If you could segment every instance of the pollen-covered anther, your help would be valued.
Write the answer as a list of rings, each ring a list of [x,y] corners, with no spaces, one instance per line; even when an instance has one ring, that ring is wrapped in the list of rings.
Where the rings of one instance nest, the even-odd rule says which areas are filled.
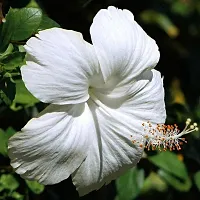
[[[198,131],[197,123],[195,123],[191,124],[191,118],[187,118],[185,128],[181,131],[179,130],[177,125],[176,124],[172,125],[158,124],[155,126],[150,123],[151,122],[143,123],[142,125],[144,129],[144,133],[143,136],[146,141],[146,143],[145,147],[149,150],[157,150],[155,149],[167,151],[165,150],[169,149],[170,151],[175,150],[181,150],[181,146],[183,143],[187,143],[187,141],[182,136],[192,132],[194,131]]]

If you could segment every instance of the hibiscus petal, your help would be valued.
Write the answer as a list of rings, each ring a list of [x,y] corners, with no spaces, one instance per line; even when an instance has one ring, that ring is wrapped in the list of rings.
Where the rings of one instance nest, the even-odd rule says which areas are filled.
[[[93,91],[98,99],[104,104],[109,107],[117,110],[131,117],[135,117],[143,120],[143,122],[151,121],[151,123],[164,123],[166,118],[166,114],[164,98],[164,93],[163,80],[160,73],[156,70],[148,70],[143,73],[139,76],[138,76],[136,80],[125,85],[125,87],[119,88],[121,87],[115,89],[109,93],[107,93],[101,89],[96,89]]]
[[[83,195],[93,190],[98,189],[104,184],[108,183],[119,176],[131,167],[135,166],[140,159],[142,154],[145,141],[145,133],[142,124],[145,122],[150,121],[153,125],[159,123],[164,123],[166,116],[164,100],[164,94],[163,81],[159,72],[155,70],[150,70],[145,72],[138,77],[136,82],[131,85],[127,91],[127,96],[117,98],[109,97],[97,90],[93,90],[91,94],[91,100],[89,100],[89,106],[92,111],[97,131],[97,136],[93,135],[92,143],[87,157],[81,165],[72,175],[73,181],[80,195]]]
[[[150,70],[152,71],[148,71],[144,72],[132,86],[129,90],[129,95],[128,99],[124,102],[118,110],[128,115],[143,119],[145,123],[146,122],[149,121],[154,124],[163,123],[165,123],[166,117],[165,103],[164,99],[165,93],[164,95],[163,78],[162,79],[161,76],[160,72],[156,70]]]
[[[101,103],[96,100],[95,101],[89,100],[89,105],[94,117],[97,131],[97,135],[93,135],[92,142],[90,147],[88,156],[81,165],[72,175],[72,180],[78,191],[81,196],[86,194],[93,190],[99,189],[102,185],[110,182],[111,180],[115,179],[123,173],[128,169],[136,165],[139,161],[142,155],[143,151],[143,146],[139,146],[144,144],[142,135],[138,133],[142,131],[141,121],[128,117],[122,113],[110,108],[101,105]],[[139,142],[134,144],[130,141],[132,137]]]
[[[112,76],[117,74],[122,79],[127,79],[129,80],[134,78],[141,74],[144,70],[148,69],[152,69],[158,63],[160,55],[158,49],[158,47],[154,40],[148,36],[142,28],[134,21],[134,17],[130,11],[126,10],[121,10],[112,6],[107,9],[100,10],[94,18],[91,27],[90,31],[93,44],[98,58],[103,76],[106,82]]]
[[[83,103],[74,106],[70,105],[60,106],[51,105],[40,114],[41,116],[37,118],[34,118],[28,122],[26,126],[18,133],[11,137],[8,146],[9,150],[8,152],[11,159],[11,164],[18,174],[19,174],[24,178],[32,180],[36,180],[44,184],[55,184],[69,177],[81,164],[87,155],[89,145],[91,142],[89,135],[95,132],[94,124],[91,113],[87,105]]]
[[[89,82],[89,78],[93,75],[98,73],[99,68],[97,59],[92,45],[83,40],[82,35],[78,32],[56,28],[41,31],[36,36],[38,37],[32,37],[25,46],[25,48],[28,54],[26,65],[21,68],[22,76],[24,82],[29,91],[40,100],[47,103],[51,103],[63,105],[64,104],[74,104],[84,102],[89,98],[88,92]]]

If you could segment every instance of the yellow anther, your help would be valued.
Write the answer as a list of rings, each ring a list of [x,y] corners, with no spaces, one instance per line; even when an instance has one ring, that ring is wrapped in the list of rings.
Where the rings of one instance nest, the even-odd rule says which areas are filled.
[[[194,129],[194,125],[190,125],[190,129]]]
[[[190,123],[187,119],[186,124],[187,125],[191,124]]]
[[[197,124],[197,123],[193,123],[193,124],[196,128]]]

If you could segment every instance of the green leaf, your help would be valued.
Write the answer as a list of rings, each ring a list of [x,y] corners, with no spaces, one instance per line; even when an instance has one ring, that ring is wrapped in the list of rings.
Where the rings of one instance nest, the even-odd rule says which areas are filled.
[[[7,70],[11,70],[15,69],[15,68],[23,65],[24,63],[25,65],[25,59],[24,61],[25,55],[27,53],[23,52],[14,52],[10,54],[9,54],[5,57],[2,59],[1,58],[1,63],[4,69]]]
[[[4,188],[1,184],[0,186],[0,191],[1,193],[4,189]]]
[[[1,128],[0,131],[0,154],[5,155],[3,156],[7,156],[7,148],[8,140],[13,134],[14,136],[15,130],[13,128],[9,128],[4,132]]]
[[[0,154],[4,155],[5,157],[7,154],[7,140],[5,132],[1,129],[0,130]]]
[[[17,41],[24,40],[28,38],[33,34],[34,34],[39,26],[42,19],[42,13],[40,9],[36,8],[31,8],[13,9],[11,7],[7,15],[6,16],[6,21],[3,25],[3,29],[2,32],[4,39],[4,43],[8,42],[11,40]]]
[[[141,19],[146,23],[151,24],[156,24],[162,29],[172,38],[174,38],[178,36],[179,35],[179,31],[178,27],[175,26],[168,16],[162,13],[152,10],[144,10],[140,15]]]
[[[12,193],[10,196],[15,199],[18,200],[24,200],[25,199],[24,196],[19,193],[15,191],[13,192]]]
[[[184,179],[184,180],[177,179],[176,177],[170,174],[163,170],[159,170],[158,173],[158,175],[162,178],[170,185],[177,190],[184,192],[185,192],[189,191],[192,185],[192,183],[189,177],[187,175]]]
[[[153,172],[151,172],[149,176],[145,179],[144,184],[142,189],[142,193],[145,193],[152,190],[155,191],[163,192],[167,190],[167,185],[165,181],[161,179],[161,178],[157,173]]]
[[[200,171],[199,171],[195,173],[194,176],[194,181],[199,191],[200,191]]]
[[[0,97],[1,101],[2,101],[7,105],[11,105],[12,101],[11,101],[9,97],[8,99],[8,97],[4,91],[2,90],[0,90]]]
[[[23,45],[18,45],[18,48],[19,52],[26,52],[26,51]]]
[[[8,49],[9,48],[9,44],[11,39],[12,32],[11,29],[12,29],[11,25],[6,22],[6,23],[3,24],[0,32],[0,52],[5,52],[7,48]]]
[[[43,15],[42,18],[42,20],[39,26],[38,31],[47,29],[55,27],[60,27],[60,25],[53,20],[48,17],[49,16]]]
[[[34,181],[25,180],[27,185],[32,192],[36,194],[39,194],[43,192],[44,190],[44,185],[39,184],[38,182]]]
[[[12,191],[16,190],[19,186],[19,184],[16,179],[15,179],[13,175],[9,174],[3,174],[2,176],[1,174],[0,181],[0,186],[7,190]]]
[[[4,76],[6,77],[2,80],[0,80],[0,99],[6,103],[7,105],[11,105],[12,101],[14,100],[15,96],[16,89],[15,84],[12,79],[12,78],[8,77],[5,76],[9,75],[10,74],[8,73],[7,72]]]
[[[12,53],[12,52],[14,48],[12,44],[10,43],[7,48],[6,51],[0,54],[0,59],[2,59],[11,53]]]
[[[29,4],[25,6],[28,7],[35,8],[39,8],[40,7],[36,1],[35,0],[31,0]]]
[[[162,169],[166,171],[179,178],[184,180],[187,179],[188,175],[185,164],[181,161],[178,158],[176,154],[172,152],[166,151],[167,152],[163,152],[156,154],[158,155],[153,156],[149,156],[148,158],[153,164]]]
[[[116,183],[118,194],[117,199],[120,200],[131,200],[139,195],[139,194],[144,182],[144,170],[142,169],[133,168],[130,170],[125,174],[118,179],[117,179]]]
[[[191,4],[193,3],[189,3],[182,1],[180,1],[174,0],[171,6],[172,13],[173,12],[182,16],[186,16],[192,13],[192,10],[193,12],[195,7]]]
[[[39,100],[34,97],[27,89],[24,84],[22,80],[18,80],[14,81],[16,82],[16,95],[14,100],[14,104],[15,103],[25,104],[32,105],[39,102]]]

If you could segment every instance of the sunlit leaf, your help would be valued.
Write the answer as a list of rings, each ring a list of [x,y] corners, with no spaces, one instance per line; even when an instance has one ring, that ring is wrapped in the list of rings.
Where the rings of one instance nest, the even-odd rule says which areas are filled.
[[[116,184],[118,193],[117,200],[131,200],[139,195],[140,192],[144,182],[144,170],[142,169],[133,168],[130,170],[125,174],[118,179],[117,178]]]
[[[1,128],[0,131],[0,154],[5,155],[3,156],[7,156],[7,146],[8,140],[13,134],[14,136],[15,131],[14,129],[10,127],[11,128],[9,128],[5,131],[4,132]]]
[[[158,155],[150,156],[148,158],[153,164],[171,174],[181,179],[187,179],[188,175],[186,167],[184,163],[178,159],[178,157],[175,153],[167,151],[166,152],[162,152],[157,154]]]
[[[12,53],[13,49],[14,49],[13,45],[10,43],[7,48],[5,52],[1,53],[0,54],[0,59],[2,59],[11,53]]]
[[[189,191],[192,185],[192,183],[189,177],[187,176],[183,179],[185,180],[181,180],[174,176],[163,170],[158,170],[158,175],[164,179],[167,183],[177,190],[184,192],[185,192]]]
[[[19,185],[18,181],[15,179],[13,175],[9,174],[3,174],[2,176],[1,174],[0,181],[0,186],[4,188],[5,189],[10,190],[8,191],[13,191],[17,189]]]
[[[13,9],[11,7],[7,15],[6,16],[6,21],[3,25],[3,28],[2,33],[5,38],[6,41],[14,40],[15,41],[24,40],[31,36],[31,35],[35,33],[42,19],[42,13],[40,9],[36,8],[31,8]]]
[[[22,195],[19,193],[15,191],[13,192],[12,192],[10,196],[15,199],[18,200],[24,200],[24,195]]]
[[[22,80],[16,80],[16,95],[14,101],[15,103],[26,104],[32,105],[40,101],[34,97],[27,89],[24,84]]]
[[[35,181],[32,181],[26,180],[26,183],[31,191],[36,194],[39,194],[43,192],[44,190],[44,185],[42,185]]]
[[[26,52],[26,51],[23,45],[18,45],[18,48],[19,52]]]
[[[162,180],[160,176],[156,173],[155,172],[151,172],[149,176],[145,179],[144,184],[142,188],[142,192],[144,192],[145,194],[145,192],[153,190],[154,191],[158,191],[162,192],[166,191],[168,187],[165,181]]]
[[[41,22],[38,28],[38,31],[43,30],[50,28],[56,27],[60,27],[60,25],[53,20],[48,17],[49,16],[43,15],[42,18]]]

